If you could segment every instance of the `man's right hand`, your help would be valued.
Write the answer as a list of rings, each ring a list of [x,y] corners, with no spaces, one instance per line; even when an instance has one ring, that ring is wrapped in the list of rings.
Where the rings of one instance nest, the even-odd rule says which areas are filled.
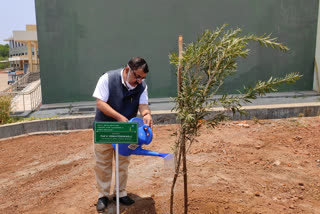
[[[120,122],[128,122],[128,119],[122,115],[120,115],[118,119],[117,117],[117,121]]]
[[[97,108],[101,111],[106,115],[113,118],[119,122],[128,122],[128,119],[113,109],[110,105],[103,101],[97,98]]]

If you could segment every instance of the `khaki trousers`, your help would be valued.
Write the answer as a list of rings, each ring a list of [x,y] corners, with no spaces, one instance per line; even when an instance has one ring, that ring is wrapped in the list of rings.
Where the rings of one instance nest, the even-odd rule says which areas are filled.
[[[112,169],[113,157],[115,160],[115,150],[113,149],[112,144],[94,144],[94,149],[96,161],[96,164],[94,168],[97,183],[98,193],[98,197],[100,198],[105,196],[109,197],[111,183],[112,179]],[[126,189],[128,174],[128,168],[130,160],[130,156],[125,156],[119,155],[119,197],[123,197],[127,195]],[[114,189],[114,193],[116,193],[116,186]]]

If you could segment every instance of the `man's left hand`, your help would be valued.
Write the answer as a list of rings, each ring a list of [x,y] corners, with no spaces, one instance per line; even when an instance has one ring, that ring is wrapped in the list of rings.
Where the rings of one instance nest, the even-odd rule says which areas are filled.
[[[152,114],[147,113],[149,114],[145,114],[143,117],[143,120],[144,124],[148,125],[152,130],[153,128],[153,121],[151,115]]]

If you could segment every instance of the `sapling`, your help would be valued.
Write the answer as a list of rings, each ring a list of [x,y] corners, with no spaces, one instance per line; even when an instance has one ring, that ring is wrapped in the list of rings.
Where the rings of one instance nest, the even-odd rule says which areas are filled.
[[[177,136],[174,147],[175,161],[175,171],[171,188],[170,203],[170,213],[173,213],[174,188],[179,175],[183,175],[184,185],[184,213],[188,213],[187,164],[186,159],[189,148],[195,143],[201,127],[206,124],[214,128],[222,121],[227,118],[226,114],[222,112],[212,115],[210,109],[216,106],[222,106],[225,110],[230,110],[234,113],[238,112],[243,115],[246,112],[242,109],[242,105],[250,102],[259,96],[263,96],[268,93],[277,91],[277,87],[282,84],[295,82],[302,76],[297,73],[291,73],[281,78],[270,77],[269,81],[258,81],[254,87],[246,86],[239,94],[233,95],[224,94],[220,99],[213,99],[213,96],[220,92],[221,87],[224,83],[225,78],[236,73],[237,69],[237,65],[236,60],[240,58],[246,58],[250,52],[247,47],[249,42],[258,42],[263,46],[270,47],[285,52],[289,50],[286,46],[276,41],[276,38],[271,38],[271,35],[267,35],[257,36],[252,34],[243,36],[240,35],[241,29],[234,29],[226,30],[227,24],[215,30],[206,30],[196,42],[185,45],[181,57],[174,53],[169,54],[170,62],[176,67],[177,71],[181,69],[181,84],[178,89],[179,93],[175,99],[177,105],[173,108],[177,113],[177,119],[180,125],[177,131],[176,136]]]

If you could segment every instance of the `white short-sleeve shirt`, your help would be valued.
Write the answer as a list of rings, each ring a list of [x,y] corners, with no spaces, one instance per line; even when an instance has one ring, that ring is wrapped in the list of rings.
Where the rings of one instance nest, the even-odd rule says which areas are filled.
[[[92,96],[101,100],[105,102],[107,102],[109,97],[109,89],[108,84],[109,82],[108,77],[108,73],[106,73],[100,77],[97,84],[94,92]],[[139,104],[148,104],[148,99],[147,84],[145,88],[145,89],[141,95],[140,94]],[[121,71],[121,77],[122,83],[125,87],[126,86],[123,79],[123,72],[124,70]]]

